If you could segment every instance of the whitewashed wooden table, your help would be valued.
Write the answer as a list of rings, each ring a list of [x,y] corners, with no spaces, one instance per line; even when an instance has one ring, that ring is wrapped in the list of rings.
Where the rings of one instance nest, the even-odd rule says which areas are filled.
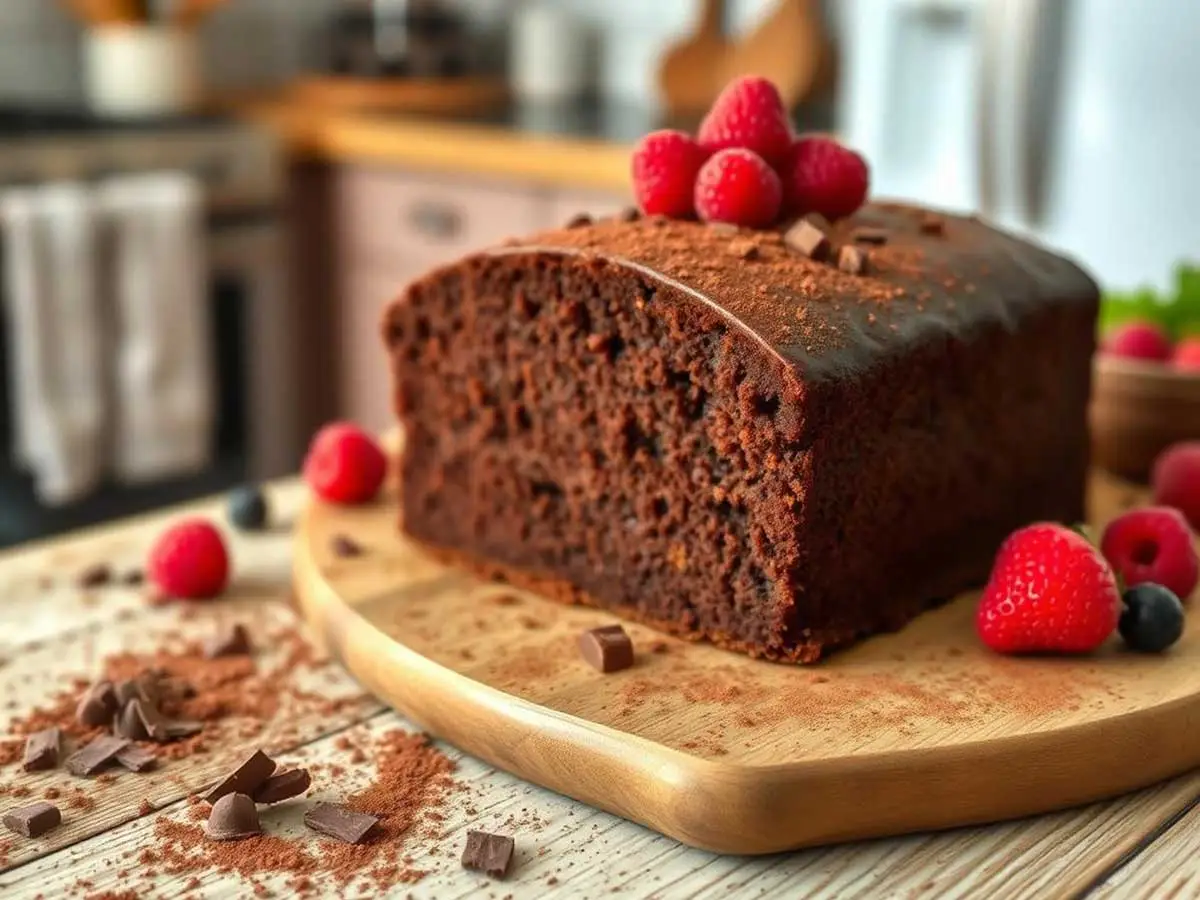
[[[396,886],[395,896],[420,898],[525,897],[723,898],[728,897],[926,898],[931,897],[1200,897],[1200,772],[1122,798],[1028,820],[757,858],[721,857],[690,848],[497,771],[446,746],[471,799],[446,803],[444,837],[405,846],[414,867],[429,872],[420,882]],[[175,510],[0,555],[0,728],[27,713],[68,677],[91,677],[102,655],[133,645],[151,651],[155,634],[171,628],[185,635],[208,636],[219,619],[281,619],[292,616],[287,604],[291,537],[286,527],[260,536],[232,536],[236,580],[227,598],[202,606],[151,608],[136,587],[81,588],[72,577],[90,563],[105,561],[122,571],[140,567],[147,545],[163,524],[181,513]],[[112,860],[154,845],[155,819],[186,817],[188,782],[199,785],[244,748],[232,746],[201,763],[190,759],[168,764],[150,792],[154,812],[140,812],[116,786],[100,795],[94,809],[69,813],[63,826],[36,842],[14,837],[0,875],[0,897],[95,896],[131,890],[138,896],[238,897],[251,895],[251,886],[239,875],[214,871],[122,882]],[[337,763],[349,771],[336,787],[341,794],[373,777],[372,763],[351,764],[337,743],[411,725],[367,697],[335,667],[306,688],[343,701],[335,714],[313,714],[289,727],[300,733],[279,755],[281,763]],[[460,868],[458,857],[468,827],[502,830],[505,820],[535,825],[513,829],[519,844],[514,869],[507,881],[492,883]],[[271,488],[277,519],[290,521],[303,499],[303,488],[293,481]],[[300,804],[273,816],[270,827],[282,834],[304,835]],[[11,786],[38,777],[11,766],[0,769],[0,784]],[[221,504],[212,501],[193,508],[220,519]],[[29,802],[0,795],[0,811]],[[315,780],[313,797],[330,789]],[[289,894],[282,876],[275,896]],[[189,889],[185,882],[195,874],[201,884]]]

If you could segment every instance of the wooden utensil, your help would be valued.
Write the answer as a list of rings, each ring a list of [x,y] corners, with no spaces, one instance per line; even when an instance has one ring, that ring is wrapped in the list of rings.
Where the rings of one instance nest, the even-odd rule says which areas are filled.
[[[702,0],[700,15],[696,30],[686,39],[668,49],[659,66],[658,81],[666,112],[672,116],[702,113],[707,109],[723,85],[723,61],[729,47],[725,34],[725,20],[726,6],[724,0]]]
[[[776,84],[787,108],[794,107],[809,99],[818,87],[827,69],[831,45],[825,33],[818,0],[780,0],[775,10],[763,19],[753,31],[730,47],[723,57],[721,85],[739,76],[753,74],[767,77]]]

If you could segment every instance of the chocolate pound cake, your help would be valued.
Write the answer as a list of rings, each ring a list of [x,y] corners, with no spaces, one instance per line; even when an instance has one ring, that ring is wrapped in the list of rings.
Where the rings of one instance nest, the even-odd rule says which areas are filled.
[[[1036,519],[1077,521],[1083,513],[1088,447],[1085,415],[1098,302],[1097,286],[1073,264],[971,219],[943,216],[907,207],[872,205],[834,227],[803,223],[788,230],[746,231],[692,221],[622,217],[545,233],[469,257],[421,278],[385,311],[383,329],[394,378],[396,410],[404,428],[402,526],[407,534],[443,557],[560,599],[600,606],[675,634],[778,660],[808,662],[866,635],[899,627],[930,604],[985,581],[995,549],[1012,529]]]

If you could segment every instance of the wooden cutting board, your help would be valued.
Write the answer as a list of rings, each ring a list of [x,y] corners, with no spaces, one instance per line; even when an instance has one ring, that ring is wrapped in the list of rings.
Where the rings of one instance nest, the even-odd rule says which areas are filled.
[[[498,767],[693,845],[721,852],[762,853],[817,844],[984,822],[1042,812],[1118,794],[1200,765],[1200,619],[1194,615],[1182,642],[1162,658],[1125,653],[1116,639],[1101,653],[1085,659],[1018,659],[993,656],[979,646],[972,627],[973,597],[966,594],[895,634],[872,639],[813,668],[756,661],[710,647],[666,638],[647,628],[627,624],[639,654],[633,669],[605,676],[583,664],[574,646],[580,630],[614,621],[607,613],[559,605],[497,584],[485,584],[433,562],[397,535],[395,489],[367,508],[339,508],[313,503],[296,528],[295,583],[298,605],[320,637],[366,687],[435,734]],[[1090,490],[1097,525],[1142,499],[1136,491],[1096,474]],[[345,559],[332,549],[338,535],[351,537],[363,547],[363,555]]]

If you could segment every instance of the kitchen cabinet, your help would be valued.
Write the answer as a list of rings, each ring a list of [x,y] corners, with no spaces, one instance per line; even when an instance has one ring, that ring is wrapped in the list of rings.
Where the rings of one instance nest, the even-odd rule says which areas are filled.
[[[630,202],[620,194],[528,184],[453,177],[378,166],[352,165],[332,169],[328,212],[333,228],[329,251],[331,303],[337,332],[336,367],[338,416],[380,431],[392,422],[389,375],[380,342],[379,325],[382,308],[402,291],[405,285],[434,266],[514,236],[561,225],[581,211],[597,216],[611,215]]]

